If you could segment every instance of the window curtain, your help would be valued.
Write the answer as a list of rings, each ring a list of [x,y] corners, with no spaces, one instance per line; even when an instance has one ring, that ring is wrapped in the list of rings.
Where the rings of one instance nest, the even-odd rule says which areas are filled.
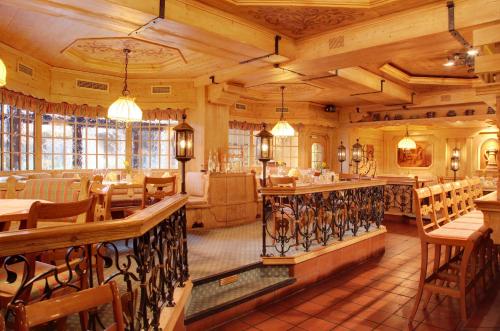
[[[19,109],[23,109],[42,114],[51,114],[70,115],[95,118],[107,118],[107,108],[100,106],[95,106],[70,104],[65,102],[59,103],[48,102],[48,101],[30,96],[17,92],[12,91],[5,88],[0,89],[1,99],[3,102]],[[169,108],[163,109],[155,108],[157,109],[143,110],[143,120],[159,120],[180,119],[185,109],[173,109]]]
[[[251,131],[258,131],[262,130],[263,126],[262,123],[249,123],[245,121],[240,121],[232,120],[234,121],[229,121],[229,129],[235,129]],[[268,123],[266,127],[269,132],[272,128]]]

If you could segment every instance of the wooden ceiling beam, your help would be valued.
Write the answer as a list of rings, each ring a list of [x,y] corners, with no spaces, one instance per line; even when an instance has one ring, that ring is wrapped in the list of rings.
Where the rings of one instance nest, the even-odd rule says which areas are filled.
[[[394,45],[416,39],[441,33],[448,33],[448,11],[444,2],[440,2],[384,16],[371,20],[355,24],[313,37],[297,41],[296,50],[296,60],[286,64],[297,69],[306,67],[314,68],[319,65],[323,66],[330,65],[329,70],[350,66],[357,65],[364,61],[363,57],[370,57],[370,53],[362,52],[368,49],[374,50],[383,46]],[[455,23],[456,29],[462,29],[498,21],[500,14],[500,0],[462,0],[455,2]],[[371,56],[378,56],[372,50]],[[343,66],[338,65],[339,61]]]
[[[388,75],[393,78],[408,84],[419,85],[427,85],[450,86],[467,86],[471,87],[475,84],[479,83],[481,79],[473,78],[462,78],[440,77],[428,77],[412,76],[399,69],[388,63],[387,63],[379,68],[380,71]]]

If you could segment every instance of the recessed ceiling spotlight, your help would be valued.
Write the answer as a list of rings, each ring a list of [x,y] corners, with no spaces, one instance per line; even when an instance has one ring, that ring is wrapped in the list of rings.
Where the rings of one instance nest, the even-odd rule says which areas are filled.
[[[467,50],[467,55],[470,56],[474,56],[478,55],[479,51],[480,50],[473,48],[469,48],[471,49]]]

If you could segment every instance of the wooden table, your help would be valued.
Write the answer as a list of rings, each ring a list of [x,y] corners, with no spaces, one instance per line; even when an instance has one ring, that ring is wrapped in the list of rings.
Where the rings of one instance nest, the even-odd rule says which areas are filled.
[[[31,207],[34,202],[39,201],[45,203],[51,203],[50,201],[35,199],[0,199],[0,222],[20,221],[27,219],[29,212]]]

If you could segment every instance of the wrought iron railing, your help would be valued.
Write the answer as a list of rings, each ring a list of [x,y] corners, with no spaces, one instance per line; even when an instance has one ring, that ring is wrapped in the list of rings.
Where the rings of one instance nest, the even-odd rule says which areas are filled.
[[[326,186],[324,191],[317,192],[317,188],[311,192],[294,191],[288,189],[270,191],[263,190],[263,225],[262,256],[270,256],[276,253],[280,256],[285,256],[293,249],[294,254],[298,249],[307,252],[315,245],[321,245],[325,246],[336,240],[344,240],[347,233],[357,236],[361,228],[367,231],[374,227],[380,227],[384,214],[384,185],[380,183],[367,184],[365,183],[356,188],[356,184],[348,185],[352,188],[342,188],[343,184]]]
[[[160,330],[160,315],[163,308],[175,306],[174,295],[175,288],[182,287],[189,278],[189,272],[187,256],[185,196],[179,195],[164,200],[135,214],[127,219],[86,224],[0,233],[0,250],[1,274],[6,275],[6,283],[19,284],[19,289],[10,302],[9,307],[21,302],[25,302],[36,293],[36,300],[44,300],[63,290],[79,290],[115,280],[120,286],[124,311],[128,330]],[[100,313],[95,311],[90,314],[88,329],[98,329],[102,326]],[[12,309],[7,309],[6,320],[12,319]],[[58,264],[40,273],[40,266],[48,266]],[[24,243],[34,243],[22,249]],[[39,250],[36,246],[41,246],[44,250]],[[129,242],[127,247],[125,239]],[[20,270],[24,270],[21,276]]]

